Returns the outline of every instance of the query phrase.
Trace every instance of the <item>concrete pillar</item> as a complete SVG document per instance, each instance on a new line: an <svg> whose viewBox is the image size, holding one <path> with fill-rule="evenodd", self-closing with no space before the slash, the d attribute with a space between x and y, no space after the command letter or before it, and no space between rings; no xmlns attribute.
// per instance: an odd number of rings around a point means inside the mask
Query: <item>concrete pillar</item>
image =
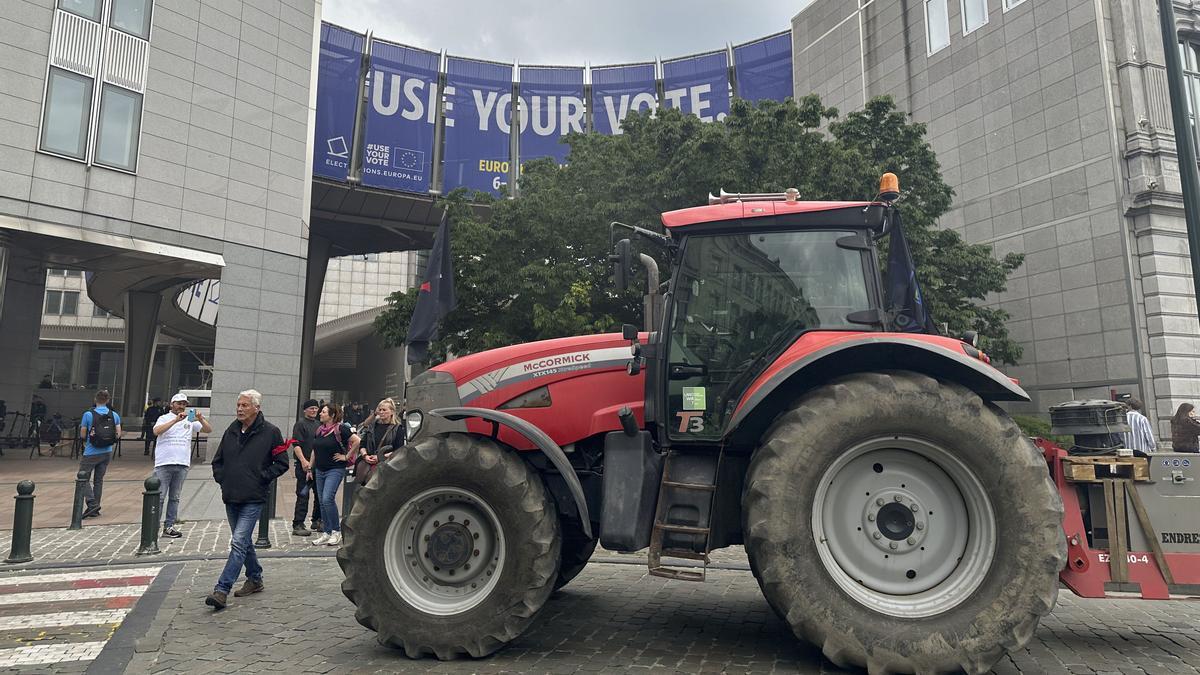
<svg viewBox="0 0 1200 675"><path fill-rule="evenodd" d="M158 315L162 294L154 292L130 291L125 293L125 339L123 384L120 393L114 392L115 408L131 421L139 419L144 407L151 369L159 331Z"/></svg>
<svg viewBox="0 0 1200 675"><path fill-rule="evenodd" d="M45 287L45 269L41 261L22 249L4 247L5 273L3 279L3 307L0 313L0 354L4 354L4 365L0 369L0 399L5 401L10 414L18 411L27 412L38 374L32 372L38 345Z"/></svg>
<svg viewBox="0 0 1200 675"><path fill-rule="evenodd" d="M312 235L309 240L308 255L306 265L306 275L303 318L301 339L300 368L297 396L297 401L307 400L311 388L315 347L315 334L320 306L322 291L330 257L331 240L317 235Z"/></svg>
<svg viewBox="0 0 1200 675"><path fill-rule="evenodd" d="M78 385L82 386L87 384L87 370L90 353L90 344L82 342L77 342L73 344L71 367L68 385L69 384L73 386Z"/></svg>

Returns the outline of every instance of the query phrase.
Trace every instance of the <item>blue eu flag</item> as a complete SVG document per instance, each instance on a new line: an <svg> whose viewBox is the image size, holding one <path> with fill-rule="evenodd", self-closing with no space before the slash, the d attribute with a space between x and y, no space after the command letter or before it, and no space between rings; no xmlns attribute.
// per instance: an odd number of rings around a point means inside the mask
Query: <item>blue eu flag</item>
<svg viewBox="0 0 1200 675"><path fill-rule="evenodd" d="M937 333L915 276L915 268L905 236L899 211L893 209L885 287L885 307L893 316L893 326L895 331L936 334Z"/></svg>

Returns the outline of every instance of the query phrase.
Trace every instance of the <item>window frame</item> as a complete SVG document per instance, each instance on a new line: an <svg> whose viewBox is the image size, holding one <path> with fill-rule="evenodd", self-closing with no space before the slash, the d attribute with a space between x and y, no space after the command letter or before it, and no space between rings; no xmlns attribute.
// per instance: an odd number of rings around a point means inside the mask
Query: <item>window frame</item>
<svg viewBox="0 0 1200 675"><path fill-rule="evenodd" d="M108 0L108 21L105 23L106 27L149 42L153 25L153 16L155 4L155 0L142 0L146 6L145 35L141 35L124 29L120 27L113 25L113 10L115 6L120 0Z"/></svg>
<svg viewBox="0 0 1200 675"><path fill-rule="evenodd" d="M949 0L922 0L926 34L926 38L927 56L931 56L942 51L948 47L951 43L949 12ZM932 40L932 34L930 30L931 23L930 19L929 10L930 5L936 2L943 6L945 10L945 34L946 38L945 43L939 46L935 49Z"/></svg>
<svg viewBox="0 0 1200 675"><path fill-rule="evenodd" d="M89 158L91 130L96 89L95 82L96 78L48 64L42 102L42 108L39 120L38 143L38 151L47 154L63 158L87 163ZM69 79L73 79L87 84L88 97L87 108L83 128L83 141L82 154L78 156L53 149L47 148L45 143L48 114L50 109L49 102L52 89L52 78L59 74Z"/></svg>
<svg viewBox="0 0 1200 675"><path fill-rule="evenodd" d="M88 16L67 8L63 6L63 0L58 0L55 4L55 8L76 16L83 18L96 23L100 23L104 14L105 4L104 0L96 0L96 7L95 16Z"/></svg>
<svg viewBox="0 0 1200 675"><path fill-rule="evenodd" d="M74 317L79 315L80 293L77 291L62 290L61 311L59 316L70 316ZM67 311L67 302L68 298L73 298L73 302L74 306L70 312Z"/></svg>
<svg viewBox="0 0 1200 675"><path fill-rule="evenodd" d="M107 82L102 82L99 88L101 93L95 112L91 137L91 163L97 166L132 174L136 174L140 158L140 140L144 115L144 94ZM128 167L112 164L99 160L100 128L104 113L105 96L110 90L136 98L137 102L136 112L137 116L133 140L132 165Z"/></svg>
<svg viewBox="0 0 1200 675"><path fill-rule="evenodd" d="M47 289L45 292L43 308L43 314L53 316L61 316L62 304L62 295L63 291L58 289ZM51 298L52 296L57 298L54 304L54 309L51 308Z"/></svg>
<svg viewBox="0 0 1200 675"><path fill-rule="evenodd" d="M960 0L960 11L963 34L964 37L981 29L989 23L990 19L990 11L989 0ZM966 9L969 2L978 2L982 4L983 10L983 17L981 22L973 28L968 29L967 22L967 14Z"/></svg>
<svg viewBox="0 0 1200 675"><path fill-rule="evenodd" d="M1015 8L1026 2L1026 0L1003 0L1003 11L1006 12Z"/></svg>

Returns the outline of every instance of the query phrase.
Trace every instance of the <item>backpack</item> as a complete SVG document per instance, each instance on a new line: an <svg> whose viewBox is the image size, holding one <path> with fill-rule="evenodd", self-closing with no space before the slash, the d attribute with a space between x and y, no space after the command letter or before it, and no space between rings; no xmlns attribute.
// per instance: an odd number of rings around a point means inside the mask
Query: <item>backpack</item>
<svg viewBox="0 0 1200 675"><path fill-rule="evenodd" d="M91 412L93 416L88 438L92 447L99 448L109 447L115 444L117 437L114 419L112 413L101 414L94 407Z"/></svg>

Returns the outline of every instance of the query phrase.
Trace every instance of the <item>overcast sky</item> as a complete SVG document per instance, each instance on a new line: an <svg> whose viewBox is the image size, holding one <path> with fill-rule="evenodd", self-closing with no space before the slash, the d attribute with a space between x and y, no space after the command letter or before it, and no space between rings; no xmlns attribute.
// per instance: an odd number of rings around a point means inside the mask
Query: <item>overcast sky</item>
<svg viewBox="0 0 1200 675"><path fill-rule="evenodd" d="M450 0L324 0L323 19L357 31L373 30L376 37L434 51L444 50L454 55L535 65L600 65L667 58L714 50L789 29L791 18L812 0L751 0L741 3L711 0L605 0L586 2L575 0L509 0L501 2Z"/></svg>

